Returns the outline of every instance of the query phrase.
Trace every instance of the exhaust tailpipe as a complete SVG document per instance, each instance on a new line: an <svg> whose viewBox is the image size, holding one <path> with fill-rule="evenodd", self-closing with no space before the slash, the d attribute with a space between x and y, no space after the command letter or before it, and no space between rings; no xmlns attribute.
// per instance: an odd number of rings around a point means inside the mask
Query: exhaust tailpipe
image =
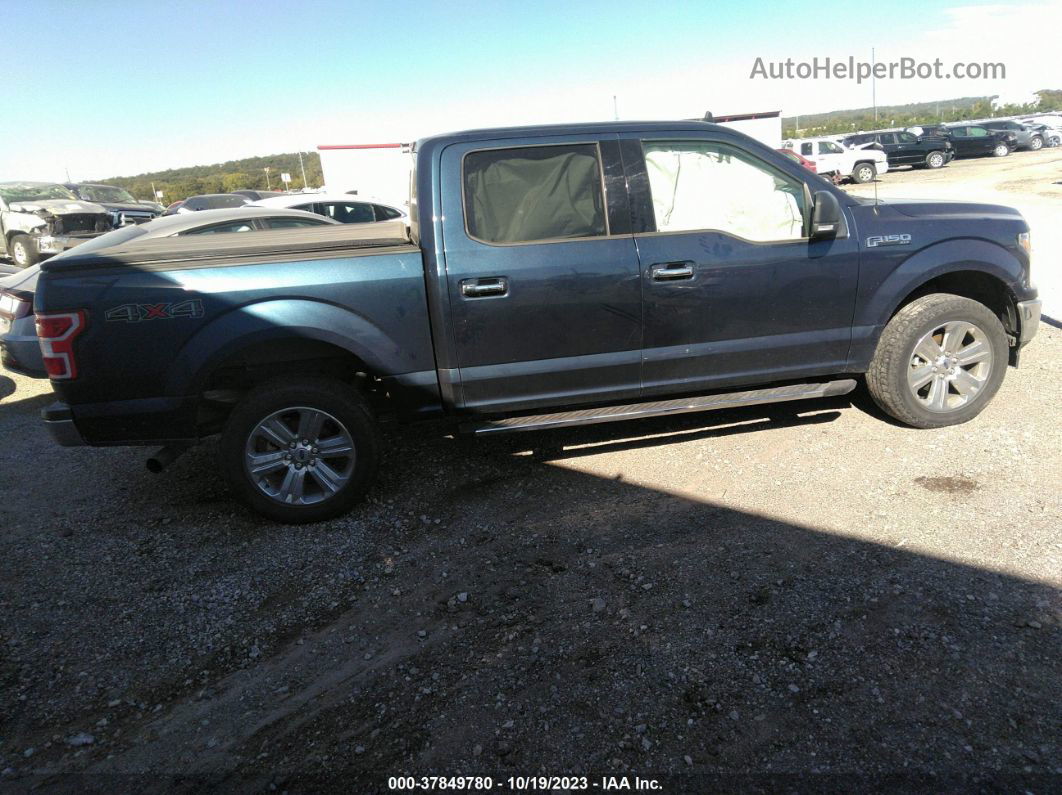
<svg viewBox="0 0 1062 795"><path fill-rule="evenodd" d="M146 464L148 471L156 474L160 473L171 464L191 446L187 444L172 444L164 447L159 450L153 455L147 459Z"/></svg>

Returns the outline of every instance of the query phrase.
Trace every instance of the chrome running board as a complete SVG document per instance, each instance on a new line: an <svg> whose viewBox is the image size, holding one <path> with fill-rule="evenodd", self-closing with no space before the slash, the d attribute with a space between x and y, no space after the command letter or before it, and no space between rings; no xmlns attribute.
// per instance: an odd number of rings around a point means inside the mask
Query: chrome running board
<svg viewBox="0 0 1062 795"><path fill-rule="evenodd" d="M504 433L592 424L675 414L806 399L840 396L853 391L857 383L853 378L822 383L810 383L744 391L624 405L607 406L547 414L518 416L509 418L460 423L459 432L477 435Z"/></svg>

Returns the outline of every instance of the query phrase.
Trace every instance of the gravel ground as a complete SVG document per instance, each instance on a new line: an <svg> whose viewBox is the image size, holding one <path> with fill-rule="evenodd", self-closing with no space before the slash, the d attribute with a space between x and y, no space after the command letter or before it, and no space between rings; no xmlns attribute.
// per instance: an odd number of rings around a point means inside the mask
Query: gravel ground
<svg viewBox="0 0 1062 795"><path fill-rule="evenodd" d="M231 500L219 481L210 444L192 451L161 475L148 474L136 449L60 449L48 441L36 414L50 399L46 383L0 377L0 457L0 784L75 789L328 788L380 791L395 773L658 775L675 792L731 781L750 791L813 775L815 789L850 790L854 782L929 782L934 790L1057 788L1060 777L1060 587L1062 331L1044 326L985 414L968 425L937 431L914 431L886 422L860 397L460 442L435 425L388 430L386 463L372 499L342 520L298 529L264 524Z"/></svg>

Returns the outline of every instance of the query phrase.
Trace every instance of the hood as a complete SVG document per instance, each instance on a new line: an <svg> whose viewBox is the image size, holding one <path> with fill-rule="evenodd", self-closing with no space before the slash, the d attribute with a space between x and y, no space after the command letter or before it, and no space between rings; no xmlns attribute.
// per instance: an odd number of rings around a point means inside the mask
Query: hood
<svg viewBox="0 0 1062 795"><path fill-rule="evenodd" d="M41 210L56 216L75 214L105 214L104 208L97 204L80 200L52 199L50 200L39 200L16 202L10 204L10 208L14 211L20 212L35 213Z"/></svg>
<svg viewBox="0 0 1062 795"><path fill-rule="evenodd" d="M911 218L928 218L942 220L1013 220L1024 221L1023 217L1017 209L1002 205L949 200L911 199L880 199L877 204L886 206Z"/></svg>
<svg viewBox="0 0 1062 795"><path fill-rule="evenodd" d="M108 211L115 212L149 213L156 212L151 206L134 202L99 202L98 205Z"/></svg>

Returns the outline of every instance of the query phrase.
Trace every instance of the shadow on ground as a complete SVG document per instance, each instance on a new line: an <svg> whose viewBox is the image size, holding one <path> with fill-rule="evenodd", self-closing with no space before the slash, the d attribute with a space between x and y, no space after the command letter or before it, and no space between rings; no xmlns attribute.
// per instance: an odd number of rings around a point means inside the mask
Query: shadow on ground
<svg viewBox="0 0 1062 795"><path fill-rule="evenodd" d="M193 451L160 479L137 473L122 512L183 510L145 550L145 530L105 528L109 554L50 552L57 593L77 604L82 580L69 574L83 566L114 583L106 600L83 603L77 671L99 661L123 673L121 689L102 687L61 725L41 707L39 694L25 703L12 698L27 651L27 615L17 592L33 590L17 574L3 577L9 613L3 639L15 639L3 682L5 754L110 716L91 747L43 752L38 771L20 759L15 781L63 788L156 787L191 791L199 788L387 791L391 775L627 775L661 776L672 792L727 786L748 790L894 788L1042 790L1058 783L1060 639L1057 594L1047 586L814 528L579 472L549 463L581 455L580 445L601 452L834 420L846 403L824 402L504 438L467 445L417 429L392 430L390 458L374 500L344 520L312 528L260 527L216 494L208 452ZM253 569L227 625L207 599L192 606L217 636L210 653L196 649L180 597L188 589L204 595ZM151 556L167 555L167 573L140 574ZM186 510L205 491L222 514ZM817 484L823 501L845 500L845 493ZM56 674L54 688L85 685Z"/></svg>

